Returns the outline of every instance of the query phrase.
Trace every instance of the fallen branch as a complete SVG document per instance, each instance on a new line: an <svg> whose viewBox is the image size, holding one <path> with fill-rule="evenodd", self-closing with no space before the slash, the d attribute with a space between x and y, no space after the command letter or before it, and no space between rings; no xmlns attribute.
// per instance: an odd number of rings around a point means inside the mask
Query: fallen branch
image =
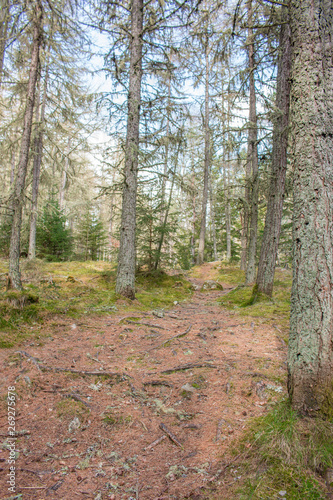
<svg viewBox="0 0 333 500"><path fill-rule="evenodd" d="M161 380L157 380L155 381L148 381L143 383L144 386L148 385L157 386L161 386L159 385L170 387L170 388L173 387L173 384L169 383L171 382Z"/></svg>
<svg viewBox="0 0 333 500"><path fill-rule="evenodd" d="M129 320L126 320L127 323L134 324L142 326L147 326L151 328L156 328L164 330L166 330L170 331L169 329L158 325L146 323L139 322L131 320L127 319Z"/></svg>
<svg viewBox="0 0 333 500"><path fill-rule="evenodd" d="M81 398L81 397L74 393L70 393L63 396L66 398L71 398L76 401L80 402L87 407L90 408L90 405Z"/></svg>
<svg viewBox="0 0 333 500"><path fill-rule="evenodd" d="M149 445L148 446L144 448L144 451L146 451L153 448L161 442L166 439L167 436L165 435L163 435L157 439Z"/></svg>
<svg viewBox="0 0 333 500"><path fill-rule="evenodd" d="M172 337L171 337L162 343L161 345L164 346L173 340L180 338L181 338L187 335L187 333L191 330L192 326L191 324L186 330L186 331L176 335Z"/></svg>
<svg viewBox="0 0 333 500"><path fill-rule="evenodd" d="M182 444L180 442L177 438L165 425L166 424L160 423L159 427L170 439L173 442L178 446L181 448L183 448Z"/></svg>
<svg viewBox="0 0 333 500"><path fill-rule="evenodd" d="M121 377L123 380L129 377L127 374L117 372L95 371L77 370L69 368L50 367L45 365L41 364L41 361L35 358L24 351L15 351L21 354L32 360L39 370L42 371L66 372L88 376L104 376L112 378L113 377Z"/></svg>
<svg viewBox="0 0 333 500"><path fill-rule="evenodd" d="M43 365L40 366L40 367L42 371L68 372L70 373L79 374L85 376L104 376L112 378L113 377L121 377L123 380L128 378L128 375L117 372L96 371L92 371L78 370L67 368L50 367Z"/></svg>
<svg viewBox="0 0 333 500"><path fill-rule="evenodd" d="M169 374L178 371L183 371L189 369L206 367L211 368L217 368L217 366L211 364L206 362L207 363L190 363L183 365L178 366L170 369L164 370L160 373L167 374Z"/></svg>
<svg viewBox="0 0 333 500"><path fill-rule="evenodd" d="M40 372L41 370L39 365L40 361L38 359L30 355L25 351L23 351L19 350L21 351L17 351L15 352L21 354L21 356L24 356L31 360L35 365Z"/></svg>

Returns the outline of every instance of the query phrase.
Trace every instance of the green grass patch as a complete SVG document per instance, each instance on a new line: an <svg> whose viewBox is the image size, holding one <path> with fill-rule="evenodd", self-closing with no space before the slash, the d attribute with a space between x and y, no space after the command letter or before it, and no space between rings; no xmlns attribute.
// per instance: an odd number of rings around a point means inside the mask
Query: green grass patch
<svg viewBox="0 0 333 500"><path fill-rule="evenodd" d="M273 296L270 298L263 294L258 294L253 287L246 286L241 283L234 289L219 299L220 305L228 309L237 311L238 315L261 319L266 319L271 322L277 323L286 333L289 327L290 305L291 283L291 275L290 271L277 270L276 275L277 279L274 282ZM241 276L237 272L236 277ZM287 337L283 340L287 341Z"/></svg>
<svg viewBox="0 0 333 500"><path fill-rule="evenodd" d="M72 419L76 416L82 422L86 420L90 412L90 411L84 404L80 402L70 398L66 398L57 403L56 408L58 418L62 420L68 420Z"/></svg>
<svg viewBox="0 0 333 500"><path fill-rule="evenodd" d="M132 312L159 308L171 307L175 301L181 302L191 295L190 284L181 276L169 276L162 271L146 272L139 272L136 277L137 301L121 301L120 305L117 302L120 297L115 293L116 266L107 262L47 262L37 259L32 261L22 260L21 265L22 276L25 288L23 292L9 291L0 291L0 348L9 348L29 338L37 335L35 329L32 325L42 322L46 319L61 315L76 319L86 315L96 315L111 314L117 311L120 307ZM6 261L1 261L2 266L6 271Z"/></svg>
<svg viewBox="0 0 333 500"><path fill-rule="evenodd" d="M237 473L242 478L237 498L241 499L266 500L279 497L279 491L286 491L285 497L289 500L298 500L303 499L314 500L327 498L327 491L324 479L326 469L333 467L333 424L325 420L317 419L304 419L292 410L289 401L282 400L274 406L268 414L253 421L249 430L234 450L235 455L241 453L240 457L241 463Z"/></svg>
<svg viewBox="0 0 333 500"><path fill-rule="evenodd" d="M238 266L230 264L223 264L223 261L218 268L219 269L218 278L219 281L228 285L236 285L240 283L244 283L245 279L245 273Z"/></svg>
<svg viewBox="0 0 333 500"><path fill-rule="evenodd" d="M181 275L170 276L161 270L156 271L148 272L138 272L136 278L137 292L136 296L139 302L143 305L145 309L157 308L172 307L175 301L180 302L192 296L191 284Z"/></svg>

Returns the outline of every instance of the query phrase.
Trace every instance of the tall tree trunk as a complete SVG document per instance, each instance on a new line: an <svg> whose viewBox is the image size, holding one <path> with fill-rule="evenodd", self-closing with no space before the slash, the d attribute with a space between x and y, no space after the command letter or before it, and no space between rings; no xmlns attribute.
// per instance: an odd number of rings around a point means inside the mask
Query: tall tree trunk
<svg viewBox="0 0 333 500"><path fill-rule="evenodd" d="M192 264L194 267L195 263L195 247L196 219L196 198L195 179L195 175L194 168L193 166L192 177L191 186L193 195L192 200L192 214L191 235L190 244L191 258Z"/></svg>
<svg viewBox="0 0 333 500"><path fill-rule="evenodd" d="M252 283L255 279L255 269L257 238L258 210L258 194L259 186L258 163L257 129L256 96L254 72L255 67L254 56L254 41L252 25L253 21L252 0L248 0L248 22L249 26L248 30L249 46L248 44L249 66L250 99L249 108L249 122L248 145L247 161L251 168L251 172L249 218L247 257L246 278L246 283Z"/></svg>
<svg viewBox="0 0 333 500"><path fill-rule="evenodd" d="M64 209L65 202L65 198L67 179L69 163L69 158L71 147L71 138L68 139L67 152L64 162L64 167L61 178L60 182L59 191L59 205L60 211Z"/></svg>
<svg viewBox="0 0 333 500"><path fill-rule="evenodd" d="M230 129L231 115L231 106L230 102L231 98L230 91L230 79L231 77L229 68L228 100L227 109L227 122L228 132L227 155L227 161L225 165L224 172L224 185L226 200L225 210L226 226L226 242L227 250L226 257L228 262L232 261L231 260L231 216L230 197L231 199L230 190L230 167L231 137Z"/></svg>
<svg viewBox="0 0 333 500"><path fill-rule="evenodd" d="M137 180L139 145L139 129L141 94L142 66L142 46L143 42L142 38L143 24L143 0L133 0L131 7L131 34L130 57L130 69L128 103L127 131L126 142L123 195L122 200L122 210L120 234L120 246L119 250L118 263L116 287L116 292L131 299L135 299L135 269L136 257L135 238L136 216Z"/></svg>
<svg viewBox="0 0 333 500"><path fill-rule="evenodd" d="M29 234L29 244L28 259L34 259L36 256L36 233L37 217L38 197L40 174L43 152L43 140L45 116L46 98L48 74L48 71L46 67L43 89L43 98L41 106L40 121L38 116L39 110L39 102L36 108L36 120L38 124L38 130L35 141L33 168L32 196L31 207L30 231Z"/></svg>
<svg viewBox="0 0 333 500"><path fill-rule="evenodd" d="M206 220L207 210L210 163L210 140L209 117L209 51L208 36L206 37L205 52L205 111L204 122L205 144L204 170L203 189L202 208L199 241L197 263L202 264L204 260L205 241L206 229Z"/></svg>
<svg viewBox="0 0 333 500"><path fill-rule="evenodd" d="M156 259L155 262L154 269L157 270L160 260L162 248L163 246L167 223L172 200L174 186L178 164L178 159L182 141L180 140L176 154L174 168L172 174L172 180L169 195L168 203L166 207L161 234L158 246Z"/></svg>
<svg viewBox="0 0 333 500"><path fill-rule="evenodd" d="M229 175L230 153L228 149L228 170L226 173L226 165L224 168L224 187L226 200L225 203L225 208L226 230L226 244L227 248L226 255L226 259L229 263L231 260L231 220L230 197L230 188L229 184L230 182Z"/></svg>
<svg viewBox="0 0 333 500"><path fill-rule="evenodd" d="M215 198L211 178L209 184L210 184L209 188L210 194L210 205L211 225L211 229L213 244L213 249L214 261L218 261L217 248L216 232L215 215Z"/></svg>
<svg viewBox="0 0 333 500"><path fill-rule="evenodd" d="M2 84L4 63L6 46L7 39L8 23L10 15L10 4L9 0L2 0L0 4L0 89Z"/></svg>
<svg viewBox="0 0 333 500"><path fill-rule="evenodd" d="M22 289L21 277L19 268L20 246L20 239L22 219L22 208L25 183L29 154L32 123L34 104L36 85L39 66L39 51L42 39L42 8L40 2L36 2L34 20L34 25L31 60L28 85L26 99L26 105L19 160L18 164L12 203L13 215L10 245L9 266L8 288Z"/></svg>
<svg viewBox="0 0 333 500"><path fill-rule="evenodd" d="M277 79L276 116L274 120L273 133L273 142L271 172L269 194L265 224L258 268L257 282L258 291L266 294L272 297L274 276L280 235L283 204L284 198L287 163L288 130L289 120L290 78L290 25L285 23L281 25L280 40L280 48ZM282 21L288 21L288 9L284 8L285 14Z"/></svg>
<svg viewBox="0 0 333 500"><path fill-rule="evenodd" d="M291 45L292 49L291 126L293 150L294 185L293 238L293 275L288 362L288 388L293 407L297 410L310 415L318 411L329 412L332 417L333 399L333 196L333 67L332 54L333 6L331 0L290 0Z"/></svg>
<svg viewBox="0 0 333 500"><path fill-rule="evenodd" d="M165 209L166 211L166 203L165 196L166 186L168 175L169 148L170 121L170 115L171 93L171 77L169 74L168 87L168 95L167 114L166 133L165 138L165 142L164 169L162 181L161 209L160 218L161 224L163 224Z"/></svg>

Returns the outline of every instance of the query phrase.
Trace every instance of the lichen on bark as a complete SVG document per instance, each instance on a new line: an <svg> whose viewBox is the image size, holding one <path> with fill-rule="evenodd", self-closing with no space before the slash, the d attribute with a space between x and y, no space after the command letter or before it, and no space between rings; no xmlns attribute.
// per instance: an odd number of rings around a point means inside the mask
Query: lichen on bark
<svg viewBox="0 0 333 500"><path fill-rule="evenodd" d="M311 415L323 410L333 383L333 64L332 57L333 7L331 2L326 0L290 0L290 12L292 51L291 127L293 151L294 185L293 246L293 275L288 362L288 387L293 407L303 413Z"/></svg>

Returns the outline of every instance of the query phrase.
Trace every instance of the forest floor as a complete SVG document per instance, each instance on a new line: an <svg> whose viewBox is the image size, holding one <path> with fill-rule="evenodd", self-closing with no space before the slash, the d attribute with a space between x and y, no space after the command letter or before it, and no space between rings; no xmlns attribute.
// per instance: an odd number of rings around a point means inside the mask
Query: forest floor
<svg viewBox="0 0 333 500"><path fill-rule="evenodd" d="M117 311L98 315L91 313L73 319L65 314L46 315L37 337L23 339L19 344L0 350L1 409L0 488L2 498L11 498L7 483L8 459L7 387L15 386L16 400L16 496L11 497L26 500L123 499L129 500L236 499L238 484L241 479L237 463L239 458L232 444L241 439L250 420L267 412L275 401L286 395L286 343L284 339L285 324L260 316L241 314L239 309L228 309L220 305L235 286L230 279L224 283L219 263L208 263L194 269L187 277L194 290L183 302L176 302L167 308L148 311L122 300L116 299ZM205 280L218 280L223 286L223 290L200 291ZM254 445L245 438L243 455ZM176 289L184 286L182 280L173 282ZM280 498L276 490L270 498Z"/></svg>

